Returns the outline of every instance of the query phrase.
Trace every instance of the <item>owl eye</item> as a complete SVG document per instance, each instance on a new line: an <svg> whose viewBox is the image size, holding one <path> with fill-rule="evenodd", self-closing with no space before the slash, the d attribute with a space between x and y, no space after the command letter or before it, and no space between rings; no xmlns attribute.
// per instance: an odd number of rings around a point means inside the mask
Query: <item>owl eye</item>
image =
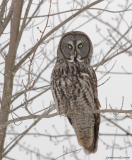
<svg viewBox="0 0 132 160"><path fill-rule="evenodd" d="M72 49L72 45L69 44L68 47L70 49Z"/></svg>
<svg viewBox="0 0 132 160"><path fill-rule="evenodd" d="M80 44L79 43L78 48L82 48L83 46L84 45Z"/></svg>

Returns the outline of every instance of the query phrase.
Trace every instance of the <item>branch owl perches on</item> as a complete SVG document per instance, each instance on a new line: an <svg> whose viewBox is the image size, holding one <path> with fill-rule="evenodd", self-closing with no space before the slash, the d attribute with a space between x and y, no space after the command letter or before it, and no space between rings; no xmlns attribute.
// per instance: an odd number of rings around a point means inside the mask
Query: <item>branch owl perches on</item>
<svg viewBox="0 0 132 160"><path fill-rule="evenodd" d="M93 48L92 43L90 39L85 33L78 31L73 31L67 33L63 35L58 46L57 55L57 60L51 76L51 87L53 96L55 103L56 108L60 115L65 114L67 117L70 123L73 127L75 131L79 145L83 147L86 154L94 153L97 151L98 143L98 139L100 120L100 113L93 114L95 113L86 113L89 111L96 110L100 108L100 104L98 99L97 88L97 80L96 75L93 69L90 65L91 60L93 52Z"/></svg>

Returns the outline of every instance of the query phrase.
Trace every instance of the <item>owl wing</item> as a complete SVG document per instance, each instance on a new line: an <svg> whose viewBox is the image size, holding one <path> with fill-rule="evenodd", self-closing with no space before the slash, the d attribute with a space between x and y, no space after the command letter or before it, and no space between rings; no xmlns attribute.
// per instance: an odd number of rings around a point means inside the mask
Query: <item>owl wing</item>
<svg viewBox="0 0 132 160"><path fill-rule="evenodd" d="M69 110L71 109L70 106L71 99L73 96L74 91L74 87L73 83L72 78L68 77L62 77L58 78L57 79L55 78L51 79L51 88L54 100L55 100L55 104L56 108L60 115L65 114L66 114L69 108Z"/></svg>
<svg viewBox="0 0 132 160"><path fill-rule="evenodd" d="M94 100L96 104L98 110L100 107L101 107L98 99L97 85L97 80L95 72L91 66L89 66L87 72L88 75L90 75L90 79L89 80L93 89L94 93Z"/></svg>
<svg viewBox="0 0 132 160"><path fill-rule="evenodd" d="M101 107L100 104L99 100L98 99L97 84L97 80L95 72L91 66L88 68L88 72L87 72L90 76L91 74L90 82L94 92L94 96L95 108L97 110ZM94 130L94 146L92 150L91 149L92 153L93 153L97 151L98 143L99 126L100 124L100 113L95 113L97 114L94 114L95 119ZM85 149L86 154L87 153L90 153L89 150Z"/></svg>

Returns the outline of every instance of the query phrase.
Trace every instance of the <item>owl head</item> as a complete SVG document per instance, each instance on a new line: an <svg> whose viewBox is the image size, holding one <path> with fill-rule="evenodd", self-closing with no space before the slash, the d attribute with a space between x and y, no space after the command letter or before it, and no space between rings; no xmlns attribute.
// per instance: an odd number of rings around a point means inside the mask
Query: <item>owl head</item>
<svg viewBox="0 0 132 160"><path fill-rule="evenodd" d="M58 56L59 56L69 62L75 62L75 63L87 61L89 65L92 57L93 49L92 43L90 39L85 33L78 31L70 31L72 32L68 32L64 34L60 40L60 42L58 48Z"/></svg>

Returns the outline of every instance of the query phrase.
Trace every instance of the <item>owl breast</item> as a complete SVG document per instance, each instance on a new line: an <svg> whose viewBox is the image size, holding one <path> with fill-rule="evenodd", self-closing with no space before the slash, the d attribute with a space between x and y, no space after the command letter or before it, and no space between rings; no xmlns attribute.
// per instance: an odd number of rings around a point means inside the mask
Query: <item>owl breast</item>
<svg viewBox="0 0 132 160"><path fill-rule="evenodd" d="M51 83L53 96L56 101L56 107L60 114L65 114L69 110L79 111L86 112L91 109L95 109L94 96L92 85L91 86L90 79L91 78L88 74L81 72L80 68L79 68L75 66L69 66L57 70L57 69L55 70L53 74L56 74L56 78L52 79L51 78ZM69 68L69 72L65 70ZM61 72L60 76L59 78L59 74Z"/></svg>

